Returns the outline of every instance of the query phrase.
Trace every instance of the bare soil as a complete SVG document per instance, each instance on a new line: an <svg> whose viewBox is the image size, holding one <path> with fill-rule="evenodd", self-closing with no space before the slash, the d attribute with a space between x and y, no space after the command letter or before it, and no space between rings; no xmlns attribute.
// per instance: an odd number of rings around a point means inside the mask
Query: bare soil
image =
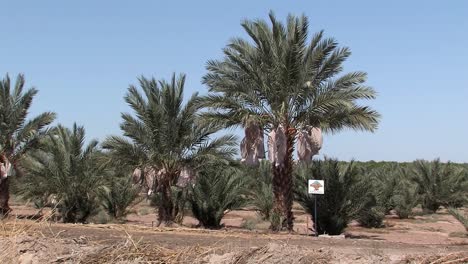
<svg viewBox="0 0 468 264"><path fill-rule="evenodd" d="M0 224L0 263L241 263L468 263L468 237L463 226L443 210L434 215L423 215L403 220L389 215L385 221L386 228L370 229L361 227L353 222L346 231L346 239L340 238L312 237L308 229L312 224L308 216L296 208L296 232L292 234L284 233L274 234L268 231L268 223L260 220L256 213L249 210L229 212L223 220L225 227L220 230L207 230L193 227L198 222L190 216L186 217L182 226L159 228L153 226L156 217L154 209L143 203L138 206L125 224L64 224L51 221L23 219L37 214L37 210L28 206L13 205L14 213Z"/></svg>

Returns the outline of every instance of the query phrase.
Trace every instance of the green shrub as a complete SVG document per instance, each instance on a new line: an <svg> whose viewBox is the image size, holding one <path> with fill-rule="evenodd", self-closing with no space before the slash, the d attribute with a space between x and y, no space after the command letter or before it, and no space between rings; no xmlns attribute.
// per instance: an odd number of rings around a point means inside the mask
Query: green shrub
<svg viewBox="0 0 468 264"><path fill-rule="evenodd" d="M57 208L64 222L86 222L89 217L96 214L99 210L100 204L98 197L99 188L104 184L105 167L99 164L98 158L101 154L99 150L97 141L92 141L86 146L84 145L85 137L85 129L75 124L71 130L60 125L54 129L50 135L43 139L40 150L30 153L23 163L28 175L23 178L20 192L26 199L40 199L53 195L58 202Z"/></svg>
<svg viewBox="0 0 468 264"><path fill-rule="evenodd" d="M99 196L102 202L102 206L113 219L121 220L127 216L131 211L131 207L142 200L139 198L140 188L134 185L129 177L118 177L118 175L112 175L115 176L111 178L107 186L103 186L99 194Z"/></svg>
<svg viewBox="0 0 468 264"><path fill-rule="evenodd" d="M392 202L394 205L395 214L396 213L400 219L404 219L409 218L412 214L413 209L419 202L417 191L416 187L412 183L405 179L401 178L399 183L396 188L394 196L392 198Z"/></svg>
<svg viewBox="0 0 468 264"><path fill-rule="evenodd" d="M384 208L378 206L375 206L371 207L366 207L358 213L357 220L361 226L369 228L376 228L383 227L384 225L383 221L385 217L385 212Z"/></svg>
<svg viewBox="0 0 468 264"><path fill-rule="evenodd" d="M353 162L340 166L338 160L326 158L324 161L313 161L311 165L302 165L296 170L295 193L296 200L299 202L306 212L312 216L312 220L316 219L314 211L314 199L318 198L317 203L318 217L317 221L319 234L325 234L336 235L341 234L351 220L357 218L363 211L369 203L369 199L372 199L370 183L359 176L359 170L355 167ZM325 194L312 196L307 193L307 179L318 179L325 180Z"/></svg>
<svg viewBox="0 0 468 264"><path fill-rule="evenodd" d="M189 201L193 215L200 223L203 227L216 229L221 227L221 221L227 210L233 210L238 209L246 204L245 194L247 193L246 188L246 178L237 169L219 166L215 167L210 166L200 172L194 185L190 190Z"/></svg>
<svg viewBox="0 0 468 264"><path fill-rule="evenodd" d="M75 194L68 194L58 208L58 212L59 212L64 223L74 223L78 222L83 223L87 222L88 217L95 215L99 212L99 201L95 195L88 197L85 196L86 192L87 191L81 190Z"/></svg>
<svg viewBox="0 0 468 264"><path fill-rule="evenodd" d="M370 178L372 182L372 191L375 197L377 205L382 208L385 214L388 214L395 206L392 199L394 195L399 181L399 177L401 176L401 169L400 165L396 164L390 163L374 169L369 172Z"/></svg>
<svg viewBox="0 0 468 264"><path fill-rule="evenodd" d="M272 182L271 165L269 161L261 161L258 167L248 167L245 169L247 175L251 180L249 196L250 204L252 205L263 220L270 220L272 210L273 210L274 203L273 199Z"/></svg>
<svg viewBox="0 0 468 264"><path fill-rule="evenodd" d="M421 199L421 205L425 213L434 213L442 206L462 207L467 202L468 198L468 175L467 171L460 167L449 163L443 164L438 159L430 162L422 160L416 160L408 171L408 176L417 186L417 192Z"/></svg>

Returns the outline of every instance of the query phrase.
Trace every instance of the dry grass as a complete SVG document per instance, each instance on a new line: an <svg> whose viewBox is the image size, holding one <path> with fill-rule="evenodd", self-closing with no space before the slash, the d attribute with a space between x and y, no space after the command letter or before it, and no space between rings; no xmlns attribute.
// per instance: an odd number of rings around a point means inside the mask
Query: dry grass
<svg viewBox="0 0 468 264"><path fill-rule="evenodd" d="M173 263L242 264L299 263L351 263L356 260L360 263L388 263L389 259L387 253L377 243L368 250L368 254L359 254L355 260L356 254L326 247L322 249L312 249L306 246L294 246L285 241L270 239L274 243L256 245L252 247L244 245L237 245L229 243L232 234L239 234L239 230L226 232L221 235L208 237L217 241L208 246L195 245L191 246L171 245L162 246L149 240L134 239L130 234L136 230L143 231L150 230L145 227L129 225L91 225L95 227L111 228L119 231L123 236L111 243L102 244L101 240L92 241L80 235L88 234L77 232L75 236L65 235L55 227L51 227L53 215L47 215L34 220L26 220L13 217L0 222L0 263L20 263L26 259L25 263L81 263L85 264L96 263L128 264L133 263ZM399 255L397 259L403 259L401 263L419 263L450 264L468 263L468 252L462 252L434 255L432 251L425 253L414 251L419 253L409 256ZM159 229L150 229L154 232L161 231L154 235L171 236L171 232L210 233L215 231L206 230L179 228L163 228ZM27 262L28 258L36 262Z"/></svg>
<svg viewBox="0 0 468 264"><path fill-rule="evenodd" d="M141 243L135 243L135 241L129 240L120 244L104 247L93 253L85 255L79 259L79 263L85 264L104 263L200 263L199 260L203 257L210 253L212 249L194 246L182 250L180 249L175 250L153 245Z"/></svg>
<svg viewBox="0 0 468 264"><path fill-rule="evenodd" d="M126 239L122 242L109 245L98 245L76 239L59 239L60 232L54 233L46 219L38 221L26 221L13 219L0 222L1 227L0 244L0 263L22 263L22 261L34 260L38 263L64 263L80 263L84 264L105 263L119 264L134 263L188 263L192 264L203 263L247 264L252 263L277 263L281 260L291 260L291 263L328 263L330 254L321 250L306 250L302 248L285 244L270 244L260 247L246 249L234 248L225 243L214 243L209 246L196 246L168 248L136 240L125 229L121 229L126 235ZM219 242L229 238L220 238Z"/></svg>
<svg viewBox="0 0 468 264"><path fill-rule="evenodd" d="M401 263L416 264L464 264L468 263L468 251L464 251L466 252L456 252L448 254L436 255L426 256L428 255L407 256Z"/></svg>
<svg viewBox="0 0 468 264"><path fill-rule="evenodd" d="M42 232L50 232L49 237L57 238L60 234L60 232L54 233L50 227L52 218L55 218L55 208L53 208L51 213L42 215L42 210L39 210L38 213L30 217L30 219L37 219L32 221L25 221L16 216L14 217L10 216L5 218L0 221L0 263L19 263L21 259L21 254L24 253L20 246L21 243L34 241L41 238L46 238L46 235Z"/></svg>

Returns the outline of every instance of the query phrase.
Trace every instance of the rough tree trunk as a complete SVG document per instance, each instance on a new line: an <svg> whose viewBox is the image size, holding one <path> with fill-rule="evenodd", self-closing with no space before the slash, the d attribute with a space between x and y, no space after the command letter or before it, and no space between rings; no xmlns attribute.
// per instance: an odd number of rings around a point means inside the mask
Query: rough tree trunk
<svg viewBox="0 0 468 264"><path fill-rule="evenodd" d="M274 205L273 214L280 218L272 221L271 230L278 231L286 227L289 232L293 231L293 223L294 217L292 212L293 198L293 159L294 143L296 134L296 130L294 128L286 127L286 154L283 160L272 164L273 176L273 183Z"/></svg>
<svg viewBox="0 0 468 264"><path fill-rule="evenodd" d="M158 212L158 226L164 223L165 226L170 226L173 222L173 208L174 208L172 199L172 195L171 191L170 184L163 183L160 189L161 195L161 201L159 205Z"/></svg>
<svg viewBox="0 0 468 264"><path fill-rule="evenodd" d="M6 178L1 180L0 185L0 217L7 216L11 210L9 206L9 195L10 197L9 188L9 179L8 177Z"/></svg>
<svg viewBox="0 0 468 264"><path fill-rule="evenodd" d="M179 172L174 173L165 173L165 175L162 175L161 183L159 191L161 192L161 202L158 209L158 226L164 223L165 226L169 226L173 224L175 219L175 208L173 199L171 186L174 184L175 179L178 179Z"/></svg>
<svg viewBox="0 0 468 264"><path fill-rule="evenodd" d="M282 183L282 177L284 174L284 168L281 166L276 166L272 162L273 179L272 186L273 184L274 204L273 213L272 217L271 226L270 228L274 231L278 231L281 230L282 226L283 215L284 207L283 209L284 203L284 199L281 187Z"/></svg>

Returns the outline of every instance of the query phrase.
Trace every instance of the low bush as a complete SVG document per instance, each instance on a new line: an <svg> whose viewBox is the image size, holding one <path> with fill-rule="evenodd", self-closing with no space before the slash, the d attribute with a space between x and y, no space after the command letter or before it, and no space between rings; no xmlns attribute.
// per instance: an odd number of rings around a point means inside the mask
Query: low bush
<svg viewBox="0 0 468 264"><path fill-rule="evenodd" d="M104 183L105 168L99 164L98 158L102 153L98 150L98 141L92 141L86 146L84 145L85 137L85 129L75 124L71 130L60 125L52 130L52 133L42 140L40 149L29 154L23 163L28 175L24 177L21 187L20 194L27 199L42 199L46 197L54 196L58 204L56 206L64 222L86 222L89 217L96 214L99 210L100 204L98 195L99 189Z"/></svg>
<svg viewBox="0 0 468 264"><path fill-rule="evenodd" d="M370 170L369 177L372 183L372 191L375 197L377 205L382 208L385 214L388 214L395 206L392 198L395 194L396 188L398 184L399 180L401 176L401 166L393 163L389 163L377 168Z"/></svg>
<svg viewBox="0 0 468 264"><path fill-rule="evenodd" d="M369 199L372 199L370 184L367 180L362 180L356 167L353 162L340 166L338 160L325 158L327 159L320 161L314 161L309 165L302 165L296 170L295 193L296 200L300 203L306 212L311 215L313 221L317 221L318 231L319 234L323 234L338 235L342 233L352 219L357 219L369 203ZM309 195L307 191L307 180L312 178L325 181L325 195ZM318 217L315 216L314 207L314 200L317 199L317 203Z"/></svg>
<svg viewBox="0 0 468 264"><path fill-rule="evenodd" d="M263 220L270 220L272 210L274 204L273 200L272 183L271 164L267 161L261 161L258 167L246 167L244 170L247 177L251 179L250 184L249 191L249 201Z"/></svg>
<svg viewBox="0 0 468 264"><path fill-rule="evenodd" d="M371 207L366 207L358 213L357 220L361 226L369 228L377 228L384 227L385 209L381 207L377 206L373 206Z"/></svg>
<svg viewBox="0 0 468 264"><path fill-rule="evenodd" d="M102 206L111 217L117 220L123 220L131 211L131 207L143 199L140 196L140 188L132 183L130 178L120 175L112 175L112 176L106 186L103 186L100 191L99 196L101 200ZM129 173L125 175L130 175Z"/></svg>
<svg viewBox="0 0 468 264"><path fill-rule="evenodd" d="M417 192L421 199L421 205L424 212L429 213L435 213L441 206L452 207L460 207L467 203L468 197L468 174L466 170L450 163L443 163L437 159L433 161L416 160L408 171L408 177L417 185Z"/></svg>
<svg viewBox="0 0 468 264"><path fill-rule="evenodd" d="M417 206L419 202L417 191L416 187L409 181L403 178L401 178L399 183L396 188L394 196L392 198L392 203L394 204L394 208L395 212L400 219L404 219L408 218L413 215L413 208Z"/></svg>
<svg viewBox="0 0 468 264"><path fill-rule="evenodd" d="M191 207L193 215L200 223L203 227L213 229L221 228L221 220L227 211L238 209L246 204L246 200L245 195L247 194L246 187L247 180L241 172L234 168L215 166L210 166L201 171L198 176L195 183L191 188L189 195L189 203Z"/></svg>

